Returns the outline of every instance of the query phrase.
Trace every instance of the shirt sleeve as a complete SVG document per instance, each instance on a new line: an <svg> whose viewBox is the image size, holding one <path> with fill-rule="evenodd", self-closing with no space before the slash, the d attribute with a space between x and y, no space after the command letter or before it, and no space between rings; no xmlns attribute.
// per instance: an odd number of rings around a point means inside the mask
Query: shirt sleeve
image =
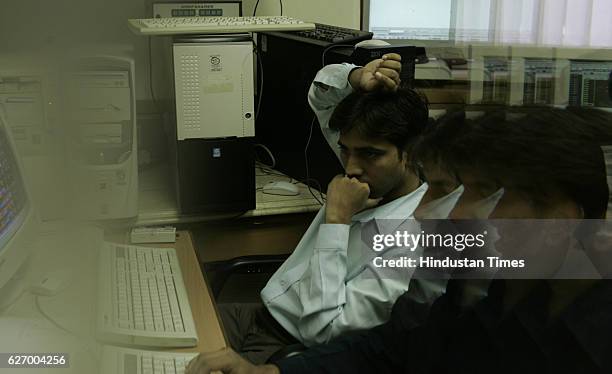
<svg viewBox="0 0 612 374"><path fill-rule="evenodd" d="M273 363L279 368L281 374L303 374L316 372L325 374L396 373L410 372L421 373L442 373L436 363L440 361L444 363L448 347L444 347L448 337L453 335L452 328L456 323L457 309L448 297L442 296L435 301L432 308L432 301L416 301L407 294L399 298L393 309L392 315L389 321L370 330L345 335L326 344L314 346L297 355L281 359ZM410 322L416 317L419 322L415 325Z"/></svg>
<svg viewBox="0 0 612 374"><path fill-rule="evenodd" d="M351 71L358 66L351 64L345 63L343 64L334 64L328 65L319 71L310 87L308 95L308 102L315 113L321 127L322 132L328 143L337 155L339 157L337 146L338 137L338 133L329 129L329 121L336 106L347 96L354 91L348 81L348 77Z"/></svg>
<svg viewBox="0 0 612 374"><path fill-rule="evenodd" d="M400 259L406 255L404 248L391 248L375 254L369 248L365 248L360 267L350 275L347 269L347 250L349 243L350 229L348 225L330 224L321 224L312 255L306 268L301 277L285 291L291 295L284 295L282 300L295 300L299 302L300 312L292 323L297 329L298 339L308 346L327 342L348 331L369 329L388 320L393 304L398 297L407 290L414 269L376 267L373 261L374 256L384 259ZM281 305L280 299L274 303L274 309L292 308L290 305ZM358 231L353 236L357 238L354 244L362 242Z"/></svg>

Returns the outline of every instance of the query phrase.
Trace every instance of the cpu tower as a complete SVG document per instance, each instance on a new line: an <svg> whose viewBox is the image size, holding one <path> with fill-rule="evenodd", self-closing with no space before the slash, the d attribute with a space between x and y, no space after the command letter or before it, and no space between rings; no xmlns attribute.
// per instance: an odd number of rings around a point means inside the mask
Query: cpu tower
<svg viewBox="0 0 612 374"><path fill-rule="evenodd" d="M321 133L320 127L314 113L309 106L307 99L308 90L318 70L325 64L347 62L352 48L333 48L319 41L300 37L296 37L294 33L271 32L258 34L258 54L263 72L259 77L262 90L261 106L256 126L257 140L268 147L276 159L276 169L288 175L325 191L328 184L335 175L343 172L341 164ZM304 154L308 143L307 156Z"/></svg>
<svg viewBox="0 0 612 374"><path fill-rule="evenodd" d="M254 129L253 45L251 37L246 34L218 35L178 37L173 40L173 53L176 108L176 132L173 142L173 162L175 169L177 199L180 212L184 214L215 212L244 211L255 208L255 170L253 149Z"/></svg>
<svg viewBox="0 0 612 374"><path fill-rule="evenodd" d="M136 112L134 66L134 59L122 56L97 55L78 58L65 75L66 122L68 126L67 140L71 195L70 196L74 213L77 217L87 219L117 219L132 218L138 215L138 185Z"/></svg>

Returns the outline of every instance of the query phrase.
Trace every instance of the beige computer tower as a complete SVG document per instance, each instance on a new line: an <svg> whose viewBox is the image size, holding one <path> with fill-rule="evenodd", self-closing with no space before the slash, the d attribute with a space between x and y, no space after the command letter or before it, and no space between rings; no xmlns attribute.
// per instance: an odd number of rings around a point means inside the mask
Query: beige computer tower
<svg viewBox="0 0 612 374"><path fill-rule="evenodd" d="M254 137L255 128L253 66L253 42L248 34L176 38L173 45L177 126L177 140L237 137Z"/></svg>
<svg viewBox="0 0 612 374"><path fill-rule="evenodd" d="M67 141L70 156L68 170L71 180L71 206L76 217L87 219L123 219L138 216L138 187L137 138L134 63L132 58L113 56L93 56L80 58L73 69L66 74L66 110L68 129Z"/></svg>

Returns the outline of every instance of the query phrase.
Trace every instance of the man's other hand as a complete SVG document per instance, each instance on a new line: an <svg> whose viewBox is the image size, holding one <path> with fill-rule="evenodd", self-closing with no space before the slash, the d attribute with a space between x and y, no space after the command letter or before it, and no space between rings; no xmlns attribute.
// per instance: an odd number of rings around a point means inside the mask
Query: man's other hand
<svg viewBox="0 0 612 374"><path fill-rule="evenodd" d="M185 372L187 374L207 374L215 372L220 372L226 374L280 374L279 369L273 365L268 365L256 366L247 361L231 349L227 348L217 352L207 353L202 353L190 361Z"/></svg>
<svg viewBox="0 0 612 374"><path fill-rule="evenodd" d="M363 67L353 70L349 76L349 82L353 88L361 91L370 92L379 90L393 92L397 90L400 84L401 62L401 55L394 53L390 53L382 56L382 59L376 59L370 62Z"/></svg>
<svg viewBox="0 0 612 374"><path fill-rule="evenodd" d="M326 215L326 223L335 224L350 224L353 215L365 209L371 208L377 205L382 199L369 199L370 190L368 184L360 182L357 178L352 178L342 175L337 175L330 183L327 190Z"/></svg>

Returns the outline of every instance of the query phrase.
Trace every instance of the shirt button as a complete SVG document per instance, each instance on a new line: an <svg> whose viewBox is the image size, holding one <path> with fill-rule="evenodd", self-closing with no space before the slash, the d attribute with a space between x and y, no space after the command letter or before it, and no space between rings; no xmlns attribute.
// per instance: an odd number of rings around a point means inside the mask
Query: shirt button
<svg viewBox="0 0 612 374"><path fill-rule="evenodd" d="M285 285L286 287L287 282L283 280L281 280L280 283L280 285L284 287Z"/></svg>

